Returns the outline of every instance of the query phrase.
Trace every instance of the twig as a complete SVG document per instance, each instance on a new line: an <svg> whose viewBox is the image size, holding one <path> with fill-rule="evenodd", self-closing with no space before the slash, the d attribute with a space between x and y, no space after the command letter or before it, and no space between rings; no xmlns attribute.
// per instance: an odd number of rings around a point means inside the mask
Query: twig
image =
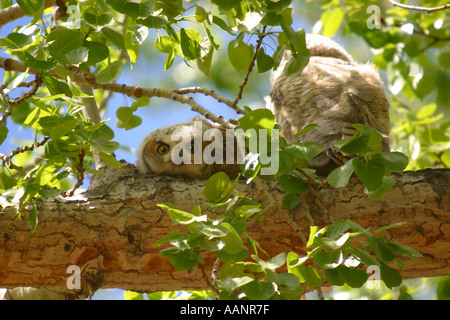
<svg viewBox="0 0 450 320"><path fill-rule="evenodd" d="M262 44L262 39L266 36L265 32L266 26L264 26L261 34L259 35L255 50L255 52L251 63L247 71L247 73L242 84L240 86L238 94L235 99L232 105L232 108L236 107L238 102L242 98L242 94L245 87L248 82L249 76L253 69L257 56L259 50Z"/></svg>
<svg viewBox="0 0 450 320"><path fill-rule="evenodd" d="M397 6L404 9L412 10L423 11L429 13L442 10L448 9L450 8L450 4L447 4L442 6L431 8L417 6L404 4L401 4L397 2L392 0L388 0L392 5Z"/></svg>
<svg viewBox="0 0 450 320"><path fill-rule="evenodd" d="M198 266L202 273L202 275L206 282L208 287L210 287L212 291L213 291L215 295L217 300L219 299L220 294L216 287L211 283L207 275L206 274L204 267L200 262L198 265Z"/></svg>
<svg viewBox="0 0 450 320"><path fill-rule="evenodd" d="M81 149L80 151L79 158L79 162L76 168L78 175L77 183L76 184L70 192L63 192L62 191L61 196L66 197L72 197L77 189L83 184L84 178L84 174L85 170L84 169L83 164L85 153L84 149Z"/></svg>
<svg viewBox="0 0 450 320"><path fill-rule="evenodd" d="M40 76L36 75L36 77L31 86L31 89L25 93L21 96L13 99L8 98L6 94L5 96L8 103L9 104L7 108L0 118L0 125L4 125L4 124L6 120L9 116L14 108L20 104L20 103L33 96L41 85L43 81L43 80ZM4 86L3 85L0 91L4 90Z"/></svg>
<svg viewBox="0 0 450 320"><path fill-rule="evenodd" d="M180 94L197 93L201 93L207 96L210 96L217 100L217 101L225 104L240 114L246 114L246 111L234 104L234 102L228 99L222 97L213 90L205 89L207 88L197 87L193 87L189 88L175 89L174 91Z"/></svg>
<svg viewBox="0 0 450 320"><path fill-rule="evenodd" d="M25 146L17 148L11 152L8 156L1 154L0 153L0 158L3 162L3 163L8 165L9 168L18 171L16 172L21 172L28 171L22 167L16 165L11 162L12 158L16 155L20 153L22 153L26 151L31 151L39 147L44 145L50 138L51 137L45 136L44 139L39 142L37 142L35 146L34 142L33 144L29 146Z"/></svg>

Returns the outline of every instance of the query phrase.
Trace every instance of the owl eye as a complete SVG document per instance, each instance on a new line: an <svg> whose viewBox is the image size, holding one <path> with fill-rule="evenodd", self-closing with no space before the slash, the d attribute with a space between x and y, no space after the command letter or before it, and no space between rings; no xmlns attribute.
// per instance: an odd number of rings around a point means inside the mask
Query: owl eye
<svg viewBox="0 0 450 320"><path fill-rule="evenodd" d="M162 144L159 144L156 150L159 155L164 155L168 153L170 149L170 146L164 143L160 143Z"/></svg>

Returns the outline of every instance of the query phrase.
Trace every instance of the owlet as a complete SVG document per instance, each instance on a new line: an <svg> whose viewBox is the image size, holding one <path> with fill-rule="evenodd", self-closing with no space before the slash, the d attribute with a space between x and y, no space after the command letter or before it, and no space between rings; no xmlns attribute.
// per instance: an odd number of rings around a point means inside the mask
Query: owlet
<svg viewBox="0 0 450 320"><path fill-rule="evenodd" d="M335 141L345 138L349 138L355 130L351 124L361 124L370 126L383 135L382 151L389 152L389 103L386 97L382 81L371 64L357 64L346 51L340 45L328 38L318 35L306 34L306 43L311 55L308 65L304 68L300 76L284 76L283 70L291 55L290 51L286 51L278 69L273 75L273 85L268 102L268 106L276 116L276 122L281 125L282 134L289 144L294 141L293 135L299 131L307 124L313 123L319 125L295 141L304 142L310 141L320 143L324 151L311 160L309 166L316 169L318 174L325 175L338 166L343 164L347 155L342 154L334 145Z"/></svg>
<svg viewBox="0 0 450 320"><path fill-rule="evenodd" d="M142 173L152 173L162 175L180 176L190 178L207 178L216 172L223 171L231 176L236 176L240 171L237 161L238 155L241 150L235 150L236 142L231 128L227 130L220 126L204 120L197 116L190 121L157 129L146 136L141 143L137 153L137 158L136 167Z"/></svg>

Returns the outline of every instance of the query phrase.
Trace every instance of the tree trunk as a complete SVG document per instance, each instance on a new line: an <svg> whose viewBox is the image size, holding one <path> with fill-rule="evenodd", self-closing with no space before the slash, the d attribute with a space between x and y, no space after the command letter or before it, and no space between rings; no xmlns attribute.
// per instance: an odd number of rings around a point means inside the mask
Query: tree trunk
<svg viewBox="0 0 450 320"><path fill-rule="evenodd" d="M15 208L9 207L0 214L0 288L39 287L66 294L90 294L98 288L119 288L143 292L152 292L161 290L196 289L208 289L207 281L198 266L191 271L176 272L167 258L158 254L161 248L152 246L170 231L181 226L173 226L165 211L156 205L168 202L189 213L195 204L202 204L205 200L201 194L205 181L137 174L134 165L126 165L118 169L106 169L104 174L93 179L89 190L69 198L38 199L37 204L39 224L35 232L29 232L26 212L19 220ZM386 231L386 238L411 247L422 253L424 257L414 260L404 259L405 270L401 271L404 278L427 277L450 274L450 213L450 169L429 169L395 176L396 184L385 196L384 201L368 199L361 184L353 177L348 187L339 189L324 187L316 191L320 201L329 212L324 214L311 194L304 195L300 206L290 211L283 208L281 203L284 193L275 182L260 181L265 187L240 183L237 188L249 197L261 201L267 208L260 223L249 226L247 231L271 257L281 252L293 251L301 255L306 251L300 234L291 227L296 224L304 235L308 236L311 216L317 226L330 225L330 216L334 219L350 219L364 227L374 229L400 221L407 224ZM71 265L79 266L81 271L81 290L67 288L67 279L73 274L66 269ZM203 252L206 274L210 276L215 259L214 254Z"/></svg>

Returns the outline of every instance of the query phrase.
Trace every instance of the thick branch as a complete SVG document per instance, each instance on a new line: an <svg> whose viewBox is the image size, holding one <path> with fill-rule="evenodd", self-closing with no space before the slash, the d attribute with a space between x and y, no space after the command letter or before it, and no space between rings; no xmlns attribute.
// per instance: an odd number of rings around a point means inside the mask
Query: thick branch
<svg viewBox="0 0 450 320"><path fill-rule="evenodd" d="M194 289L208 288L201 269L197 268L191 271L175 272L167 257L160 256L153 245L166 234L179 226L172 226L167 214L156 205L169 202L186 211L205 200L200 193L206 181L198 180L181 180L177 178L136 174L135 166L127 165L118 169L107 169L103 175L94 180L89 191L67 198L40 199L37 203L39 224L36 232L30 232L25 218L17 220L15 208L9 208L0 214L0 287L12 288L22 286L42 287L62 293L74 292L66 288L67 266L76 265L82 269L82 289L120 288L144 292L163 290ZM396 175L396 184L385 197L385 201L371 200L364 195L363 186L354 178L348 187L341 189L324 188L317 191L321 202L335 219L350 219L371 230L397 222L407 222L402 226L388 230L386 234L387 238L412 247L423 254L423 258L415 260L403 260L406 267L401 273L405 278L428 277L450 274L450 253L448 249L450 238L450 169L432 169ZM286 215L296 223L303 234L309 234L309 222L304 208L308 207L318 226L329 225L329 217L321 213L311 196L305 196L301 206L287 213L280 205L283 193L275 182L263 182L276 204L264 211L264 216L260 223L249 227L248 234L257 240L271 257L281 252L293 251L301 255L305 253L303 242L287 220ZM253 184L249 186L242 183L237 187L240 191L264 204L268 197ZM205 273L210 275L215 261L214 254L203 252Z"/></svg>

